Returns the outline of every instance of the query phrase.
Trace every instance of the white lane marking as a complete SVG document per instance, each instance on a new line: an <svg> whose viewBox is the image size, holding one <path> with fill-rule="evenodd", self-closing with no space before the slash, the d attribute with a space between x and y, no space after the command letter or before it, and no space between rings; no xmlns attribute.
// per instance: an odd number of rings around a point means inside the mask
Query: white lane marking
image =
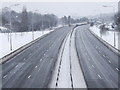
<svg viewBox="0 0 120 90"><path fill-rule="evenodd" d="M18 66L19 65L16 65L16 69Z"/></svg>
<svg viewBox="0 0 120 90"><path fill-rule="evenodd" d="M105 55L102 56L105 57Z"/></svg>
<svg viewBox="0 0 120 90"><path fill-rule="evenodd" d="M120 69L116 68L117 71L120 71L118 70Z"/></svg>
<svg viewBox="0 0 120 90"><path fill-rule="evenodd" d="M48 50L47 49L47 51L48 51Z"/></svg>
<svg viewBox="0 0 120 90"><path fill-rule="evenodd" d="M9 63L11 61L9 60L5 63Z"/></svg>
<svg viewBox="0 0 120 90"><path fill-rule="evenodd" d="M34 67L37 68L37 66Z"/></svg>
<svg viewBox="0 0 120 90"><path fill-rule="evenodd" d="M40 63L42 60L43 59L40 59Z"/></svg>
<svg viewBox="0 0 120 90"><path fill-rule="evenodd" d="M94 65L91 66L94 68Z"/></svg>
<svg viewBox="0 0 120 90"><path fill-rule="evenodd" d="M45 57L45 52L44 55Z"/></svg>
<svg viewBox="0 0 120 90"><path fill-rule="evenodd" d="M25 57L24 60L26 59Z"/></svg>
<svg viewBox="0 0 120 90"><path fill-rule="evenodd" d="M15 56L11 59L15 59L17 57Z"/></svg>
<svg viewBox="0 0 120 90"><path fill-rule="evenodd" d="M29 74L28 79L31 78L31 74L30 76Z"/></svg>
<svg viewBox="0 0 120 90"><path fill-rule="evenodd" d="M110 63L111 63L110 59L109 62Z"/></svg>
<svg viewBox="0 0 120 90"><path fill-rule="evenodd" d="M98 73L98 77L101 78L101 77Z"/></svg>
<svg viewBox="0 0 120 90"><path fill-rule="evenodd" d="M2 78L6 78L8 76L6 75Z"/></svg>

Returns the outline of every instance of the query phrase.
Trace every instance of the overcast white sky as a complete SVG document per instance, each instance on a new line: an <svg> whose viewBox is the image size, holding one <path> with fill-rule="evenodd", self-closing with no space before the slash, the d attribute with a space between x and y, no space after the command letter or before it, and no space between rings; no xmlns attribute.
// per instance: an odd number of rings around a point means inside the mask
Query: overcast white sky
<svg viewBox="0 0 120 90"><path fill-rule="evenodd" d="M108 13L113 12L113 9L109 7L102 7L102 5L113 6L115 9L116 12L118 9L118 4L117 0L115 1L116 0L106 1L97 1L97 2L93 0L88 2L86 1L82 2L84 1L77 2L79 1L74 0L63 2L64 1L60 2L50 1L46 0L48 1L45 0L44 2L40 2L35 0L32 0L28 2L26 1L28 0L25 0L26 2L20 2L20 0L19 1L19 3L17 0L13 0L14 2L14 3L9 0L5 2L5 0L2 3L2 7L6 7L7 5L7 7L14 4L19 4L21 5L14 7L10 7L14 10L18 12L21 12L24 4L29 12L30 11L39 10L39 13L43 13L41 14L48 13L52 13L58 16L59 17L61 17L65 15L71 15L75 17L79 17L84 16L93 15L103 13Z"/></svg>

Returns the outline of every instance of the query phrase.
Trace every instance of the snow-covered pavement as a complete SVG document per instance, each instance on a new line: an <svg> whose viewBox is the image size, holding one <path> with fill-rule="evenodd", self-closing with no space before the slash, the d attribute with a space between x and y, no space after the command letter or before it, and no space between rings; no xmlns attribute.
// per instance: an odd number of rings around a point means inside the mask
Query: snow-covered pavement
<svg viewBox="0 0 120 90"><path fill-rule="evenodd" d="M71 52L70 50L71 54L71 65L72 69L71 69L73 80L73 87L76 88L87 88L85 80L83 76L82 70L79 62L76 50L75 45L75 31L74 31L71 38ZM88 89L83 89L86 90ZM76 30L76 29L75 28L75 30Z"/></svg>
<svg viewBox="0 0 120 90"><path fill-rule="evenodd" d="M49 88L86 88L86 85L83 75L78 59L75 47L75 33L74 31L71 38L69 33L68 35L64 41L59 55L58 59L56 63L55 69L53 73L52 78L50 83Z"/></svg>
<svg viewBox="0 0 120 90"><path fill-rule="evenodd" d="M61 87L68 88L72 88L71 84L72 84L71 80L70 71L70 63L69 50L69 42L70 38L69 37L71 36L68 36L68 38L66 42L62 56L62 57L61 61L62 59L61 64L59 64L60 69L59 67L60 72L58 72L59 76L57 76L58 80L56 83L58 84L57 87L58 88L63 88Z"/></svg>
<svg viewBox="0 0 120 90"><path fill-rule="evenodd" d="M114 31L108 31L104 32L104 36L103 34L101 38L100 31L100 29L98 27L94 26L92 27L90 27L91 32L92 31L98 36L108 43L114 47ZM119 47L120 43L118 40L118 39L120 36L120 32L115 32L115 46L116 44L115 48L120 49Z"/></svg>
<svg viewBox="0 0 120 90"><path fill-rule="evenodd" d="M0 33L0 58L1 58L10 53L17 49L26 44L32 41L33 40L32 37L32 32L18 32L16 33L11 33L12 48L12 51L10 49L10 34L8 33ZM50 30L46 30L45 32L44 30L44 34L42 31L35 31L34 34L34 39L35 39L42 36L43 35L44 35L50 32L50 31L54 31L52 30L48 31Z"/></svg>

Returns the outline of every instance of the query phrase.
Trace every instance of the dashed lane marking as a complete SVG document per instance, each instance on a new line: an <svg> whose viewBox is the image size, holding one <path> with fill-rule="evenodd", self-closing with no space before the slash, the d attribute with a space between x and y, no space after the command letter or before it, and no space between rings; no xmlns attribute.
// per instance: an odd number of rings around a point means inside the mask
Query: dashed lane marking
<svg viewBox="0 0 120 90"><path fill-rule="evenodd" d="M11 61L9 60L5 63L9 63Z"/></svg>
<svg viewBox="0 0 120 90"><path fill-rule="evenodd" d="M42 60L43 59L40 59L40 63Z"/></svg>
<svg viewBox="0 0 120 90"><path fill-rule="evenodd" d="M120 71L118 70L120 69L116 68L117 71Z"/></svg>
<svg viewBox="0 0 120 90"><path fill-rule="evenodd" d="M110 63L111 63L110 59L109 62Z"/></svg>
<svg viewBox="0 0 120 90"><path fill-rule="evenodd" d="M31 74L30 76L29 74L28 79L31 78Z"/></svg>
<svg viewBox="0 0 120 90"><path fill-rule="evenodd" d="M105 57L105 55L102 56Z"/></svg>
<svg viewBox="0 0 120 90"><path fill-rule="evenodd" d="M18 66L19 65L16 65L16 69Z"/></svg>
<svg viewBox="0 0 120 90"><path fill-rule="evenodd" d="M37 68L37 66L34 67Z"/></svg>
<svg viewBox="0 0 120 90"><path fill-rule="evenodd" d="M94 68L94 65L91 66Z"/></svg>
<svg viewBox="0 0 120 90"><path fill-rule="evenodd" d="M8 76L6 75L2 78L6 78Z"/></svg>
<svg viewBox="0 0 120 90"><path fill-rule="evenodd" d="M101 77L98 73L98 76L101 80Z"/></svg>

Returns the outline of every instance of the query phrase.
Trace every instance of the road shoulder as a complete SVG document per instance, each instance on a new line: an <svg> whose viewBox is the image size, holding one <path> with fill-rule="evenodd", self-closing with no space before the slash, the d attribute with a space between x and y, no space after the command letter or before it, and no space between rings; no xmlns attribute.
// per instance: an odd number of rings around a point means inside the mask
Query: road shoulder
<svg viewBox="0 0 120 90"><path fill-rule="evenodd" d="M77 54L75 46L75 34L76 30L75 28L71 37L71 59L72 69L73 83L74 88L87 88L86 84L82 71L81 66L80 66Z"/></svg>
<svg viewBox="0 0 120 90"><path fill-rule="evenodd" d="M75 31L72 32L72 30L66 37L62 45L58 59L56 63L55 70L53 71L52 78L50 82L48 87L51 88L85 88L87 87L85 81L81 68L79 62L77 55L76 49L75 46Z"/></svg>

